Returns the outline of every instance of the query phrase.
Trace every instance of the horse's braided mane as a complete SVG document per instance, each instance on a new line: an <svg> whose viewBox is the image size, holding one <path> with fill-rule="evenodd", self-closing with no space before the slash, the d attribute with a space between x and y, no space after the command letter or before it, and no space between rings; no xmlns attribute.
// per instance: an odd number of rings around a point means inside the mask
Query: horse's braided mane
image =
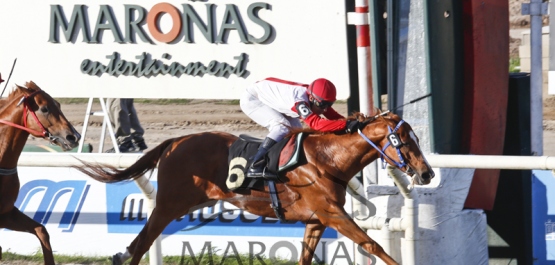
<svg viewBox="0 0 555 265"><path fill-rule="evenodd" d="M353 114L347 117L346 120L357 120L361 122L368 124L381 117L383 119L384 115L380 115L383 113L380 109L376 108L374 108L374 109L370 115L366 115L360 112L353 112ZM335 133L333 132L320 132L308 127L305 127L301 128L289 128L289 132L286 137L292 136L300 133L315 134L326 134Z"/></svg>

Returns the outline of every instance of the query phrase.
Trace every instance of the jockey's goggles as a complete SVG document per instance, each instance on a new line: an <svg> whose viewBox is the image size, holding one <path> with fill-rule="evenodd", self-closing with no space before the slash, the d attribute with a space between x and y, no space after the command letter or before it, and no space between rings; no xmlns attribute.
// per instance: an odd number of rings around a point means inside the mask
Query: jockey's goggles
<svg viewBox="0 0 555 265"><path fill-rule="evenodd" d="M333 102L327 101L321 100L323 101L319 101L315 99L313 99L313 104L317 107L321 109L325 109L332 106L335 103Z"/></svg>

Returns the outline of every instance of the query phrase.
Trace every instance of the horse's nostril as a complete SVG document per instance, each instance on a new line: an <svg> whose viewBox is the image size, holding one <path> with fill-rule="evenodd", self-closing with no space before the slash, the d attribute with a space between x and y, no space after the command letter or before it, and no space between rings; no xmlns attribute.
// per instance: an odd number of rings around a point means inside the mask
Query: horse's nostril
<svg viewBox="0 0 555 265"><path fill-rule="evenodd" d="M427 173L424 173L420 176L424 179L430 179L431 175L430 176L429 172L425 172Z"/></svg>
<svg viewBox="0 0 555 265"><path fill-rule="evenodd" d="M75 136L73 135L67 135L66 138L67 141L71 142L75 142L77 141Z"/></svg>

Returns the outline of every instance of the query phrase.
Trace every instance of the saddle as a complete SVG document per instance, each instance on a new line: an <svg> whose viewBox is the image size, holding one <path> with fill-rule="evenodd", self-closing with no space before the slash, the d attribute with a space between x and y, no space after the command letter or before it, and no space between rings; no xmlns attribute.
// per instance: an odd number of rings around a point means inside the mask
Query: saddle
<svg viewBox="0 0 555 265"><path fill-rule="evenodd" d="M250 161L250 157L254 156L263 140L247 135L242 134L237 141L232 144L229 150L228 161L229 169L226 184L229 189L233 191L237 189L263 189L265 178L246 178L246 172ZM301 133L291 137L285 138L273 146L264 157L268 169L277 173L278 177L275 181L283 182L282 177L286 171L297 165L302 154L301 149L302 145L301 142L305 135Z"/></svg>

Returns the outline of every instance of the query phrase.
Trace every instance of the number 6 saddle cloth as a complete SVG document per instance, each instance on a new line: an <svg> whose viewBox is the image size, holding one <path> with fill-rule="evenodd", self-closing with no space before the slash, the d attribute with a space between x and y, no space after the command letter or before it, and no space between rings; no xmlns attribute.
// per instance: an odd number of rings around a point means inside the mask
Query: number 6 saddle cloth
<svg viewBox="0 0 555 265"><path fill-rule="evenodd" d="M226 184L229 189L235 191L238 189L255 189L262 190L264 187L265 178L250 178L246 177L246 172L251 163L252 158L256 153L263 140L246 135L240 135L240 138L232 144L229 150L228 161L229 169ZM301 157L302 151L302 146L301 142L306 134L301 133L285 138L273 146L265 156L267 169L278 174L278 181L283 182L283 177L286 171L297 165Z"/></svg>

